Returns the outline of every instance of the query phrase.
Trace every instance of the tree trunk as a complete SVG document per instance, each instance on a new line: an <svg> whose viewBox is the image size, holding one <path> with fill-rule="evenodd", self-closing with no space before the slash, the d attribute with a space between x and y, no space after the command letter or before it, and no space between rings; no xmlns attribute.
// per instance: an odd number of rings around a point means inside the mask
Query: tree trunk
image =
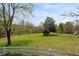
<svg viewBox="0 0 79 59"><path fill-rule="evenodd" d="M0 33L0 40L2 37L2 33Z"/></svg>
<svg viewBox="0 0 79 59"><path fill-rule="evenodd" d="M10 46L11 44L10 33L10 31L7 31L7 46Z"/></svg>

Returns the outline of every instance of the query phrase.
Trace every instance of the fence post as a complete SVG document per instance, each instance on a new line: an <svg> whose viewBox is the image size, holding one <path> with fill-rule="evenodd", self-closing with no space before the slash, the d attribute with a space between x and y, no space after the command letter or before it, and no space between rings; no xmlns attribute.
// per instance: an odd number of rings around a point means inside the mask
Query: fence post
<svg viewBox="0 0 79 59"><path fill-rule="evenodd" d="M51 56L52 56L52 49L48 49L48 55Z"/></svg>

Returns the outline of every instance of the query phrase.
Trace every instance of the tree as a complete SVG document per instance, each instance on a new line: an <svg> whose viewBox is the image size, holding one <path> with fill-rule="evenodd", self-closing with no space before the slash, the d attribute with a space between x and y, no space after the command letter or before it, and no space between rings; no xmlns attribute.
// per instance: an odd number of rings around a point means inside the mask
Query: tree
<svg viewBox="0 0 79 59"><path fill-rule="evenodd" d="M64 25L64 33L72 34L73 32L73 24L70 22L66 22Z"/></svg>
<svg viewBox="0 0 79 59"><path fill-rule="evenodd" d="M73 19L73 24L75 25L76 23L75 29L74 27L75 30L73 31L78 33L79 31L78 32L79 20L79 9L75 9L77 10L67 10L60 15L67 18Z"/></svg>
<svg viewBox="0 0 79 59"><path fill-rule="evenodd" d="M74 30L74 34L77 35L79 35L79 24L75 24L77 25L74 25L74 29L72 30Z"/></svg>
<svg viewBox="0 0 79 59"><path fill-rule="evenodd" d="M1 34L3 34L3 30L4 30L0 21L0 37L1 39L3 35Z"/></svg>
<svg viewBox="0 0 79 59"><path fill-rule="evenodd" d="M32 30L34 26L31 22L26 22L25 25L27 33L32 33Z"/></svg>
<svg viewBox="0 0 79 59"><path fill-rule="evenodd" d="M64 30L63 25L65 24L61 23L60 23L57 29L57 32L62 34L63 32L63 28Z"/></svg>
<svg viewBox="0 0 79 59"><path fill-rule="evenodd" d="M14 3L2 3L0 4L0 17L2 22L1 22L3 26L4 26L6 33L7 36L7 46L11 45L11 39L10 39L10 36L11 36L11 27L12 27L12 23L14 18L17 17L18 18L18 16L19 16L23 14L23 16L27 14L28 15L31 14L32 11L32 5L31 4L14 4ZM25 12L24 12L25 11ZM25 13L25 14L24 13ZM19 15L18 15L19 14Z"/></svg>
<svg viewBox="0 0 79 59"><path fill-rule="evenodd" d="M43 22L40 22L40 25L37 26L38 30L38 32L41 32L42 34L43 30Z"/></svg>
<svg viewBox="0 0 79 59"><path fill-rule="evenodd" d="M47 17L44 24L43 23L44 31L43 32L46 37L49 33L50 32L56 32L55 20L53 18L49 17Z"/></svg>

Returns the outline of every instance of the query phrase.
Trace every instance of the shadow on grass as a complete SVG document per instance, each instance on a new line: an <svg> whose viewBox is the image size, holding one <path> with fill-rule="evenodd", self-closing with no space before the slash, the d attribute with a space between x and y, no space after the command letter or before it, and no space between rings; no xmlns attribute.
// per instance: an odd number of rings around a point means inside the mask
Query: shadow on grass
<svg viewBox="0 0 79 59"><path fill-rule="evenodd" d="M29 40L19 40L21 41L15 41L13 44L13 41L11 46L27 46L33 41Z"/></svg>
<svg viewBox="0 0 79 59"><path fill-rule="evenodd" d="M58 34L50 34L47 36L58 36Z"/></svg>
<svg viewBox="0 0 79 59"><path fill-rule="evenodd" d="M58 34L48 34L50 35L46 35L49 36L58 36ZM44 36L43 34L42 36Z"/></svg>

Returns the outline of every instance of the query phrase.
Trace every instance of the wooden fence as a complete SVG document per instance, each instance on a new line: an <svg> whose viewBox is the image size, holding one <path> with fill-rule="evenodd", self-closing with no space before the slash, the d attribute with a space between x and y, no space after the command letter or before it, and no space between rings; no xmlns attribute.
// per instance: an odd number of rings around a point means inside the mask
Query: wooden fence
<svg viewBox="0 0 79 59"><path fill-rule="evenodd" d="M6 53L16 53L14 52L23 54L23 56L79 56L79 54L69 53L56 50L49 49L43 48L29 47L23 46L20 46L16 47L0 47L0 55L4 55Z"/></svg>

